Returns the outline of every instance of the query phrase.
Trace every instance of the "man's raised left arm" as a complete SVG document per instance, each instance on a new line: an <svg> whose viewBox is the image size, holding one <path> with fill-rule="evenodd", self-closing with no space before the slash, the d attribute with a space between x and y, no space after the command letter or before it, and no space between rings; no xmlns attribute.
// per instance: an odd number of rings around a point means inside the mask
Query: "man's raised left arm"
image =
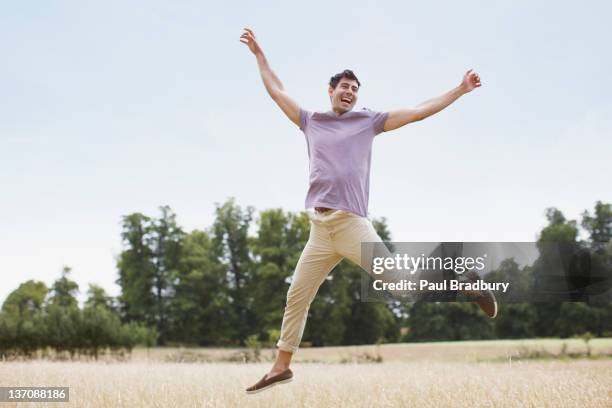
<svg viewBox="0 0 612 408"><path fill-rule="evenodd" d="M453 89L437 97L428 100L420 104L413 108L407 108L394 111L390 111L384 126L383 130L388 131L396 129L409 123L422 120L444 109L460 97L476 88L481 86L479 75L470 69L464 76L460 85Z"/></svg>

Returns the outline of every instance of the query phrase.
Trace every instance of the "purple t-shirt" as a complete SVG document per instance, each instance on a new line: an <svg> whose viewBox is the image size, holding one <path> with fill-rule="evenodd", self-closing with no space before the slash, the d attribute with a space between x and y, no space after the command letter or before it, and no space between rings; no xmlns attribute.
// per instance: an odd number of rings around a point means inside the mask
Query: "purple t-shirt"
<svg viewBox="0 0 612 408"><path fill-rule="evenodd" d="M326 207L351 212L363 217L368 217L369 184L372 144L375 136L383 131L384 124L388 116L388 112L376 112L365 109L360 111L350 111L338 116L332 111L324 112L312 112L300 109L300 129L304 132L308 148L310 177L310 184L305 203L307 209L315 207Z"/></svg>

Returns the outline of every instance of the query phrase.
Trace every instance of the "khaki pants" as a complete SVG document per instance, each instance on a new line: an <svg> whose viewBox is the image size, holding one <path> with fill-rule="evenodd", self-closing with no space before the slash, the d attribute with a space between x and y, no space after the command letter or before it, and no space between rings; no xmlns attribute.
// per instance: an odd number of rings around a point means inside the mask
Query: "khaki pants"
<svg viewBox="0 0 612 408"><path fill-rule="evenodd" d="M362 265L361 248L361 242L382 242L369 219L346 211L338 210L331 210L323 213L309 213L311 224L309 239L298 261L289 290L281 329L281 334L276 346L281 350L294 353L298 349L305 327L309 308L320 286L332 269L344 258L348 259L358 265L371 274L371 262L367 265ZM388 281L395 279L390 273L383 278ZM385 256L391 256L387 250Z"/></svg>

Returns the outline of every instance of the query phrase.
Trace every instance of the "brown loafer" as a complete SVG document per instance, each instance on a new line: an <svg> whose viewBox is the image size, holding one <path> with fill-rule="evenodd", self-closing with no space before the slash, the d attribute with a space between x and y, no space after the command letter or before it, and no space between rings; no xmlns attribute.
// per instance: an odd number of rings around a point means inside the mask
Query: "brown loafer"
<svg viewBox="0 0 612 408"><path fill-rule="evenodd" d="M487 316L491 318L495 318L498 311L498 306L494 294L489 290L482 291L478 290L465 290L459 292L465 294L468 299L476 303ZM474 271L469 271L464 274L464 280L470 282L475 282L481 279L479 274Z"/></svg>
<svg viewBox="0 0 612 408"><path fill-rule="evenodd" d="M278 384L289 383L293 378L293 374L290 369L286 369L286 370L272 377L267 378L267 374L260 380L254 385L246 389L246 394L253 394L262 391L271 387Z"/></svg>

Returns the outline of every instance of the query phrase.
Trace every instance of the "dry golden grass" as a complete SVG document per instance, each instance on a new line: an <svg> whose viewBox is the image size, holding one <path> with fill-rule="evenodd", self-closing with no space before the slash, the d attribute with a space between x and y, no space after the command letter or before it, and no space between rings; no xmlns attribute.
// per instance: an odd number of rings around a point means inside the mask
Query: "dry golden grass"
<svg viewBox="0 0 612 408"><path fill-rule="evenodd" d="M385 362L368 364L338 364L333 362L366 353L376 354L377 347L371 346L300 349L295 357L294 381L254 395L246 395L244 389L261 378L271 364L212 363L192 364L164 362L166 356L177 351L169 349L155 349L148 352L139 349L131 362L0 362L0 386L70 386L70 403L36 403L0 404L0 406L33 407L191 407L494 407L612 407L612 362L611 358L517 361L509 358L525 347L557 353L565 341L553 340L467 342L382 345L377 349ZM594 355L610 353L612 347L611 339L598 339L590 342ZM223 358L237 350L217 349L197 349L193 351L217 358ZM579 351L584 348L584 341L565 339L567 351ZM320 363L305 363L309 360L325 361Z"/></svg>
<svg viewBox="0 0 612 408"><path fill-rule="evenodd" d="M546 339L471 341L384 344L379 346L370 345L358 346L346 346L315 348L300 348L294 357L294 362L337 362L367 353L371 355L380 355L384 362L405 362L426 361L455 362L478 362L496 360L508 360L519 355L526 350L537 351L544 351L554 354L559 354L565 345L567 353L585 353L586 345L582 339ZM133 352L132 361L173 361L182 351L176 348L156 348L148 351L141 349L137 349ZM202 360L217 361L228 359L240 349L206 348L182 349L191 355L199 355ZM612 338L597 338L590 341L593 355L612 354ZM263 349L262 356L269 359L273 353L271 349Z"/></svg>
<svg viewBox="0 0 612 408"><path fill-rule="evenodd" d="M561 407L612 407L612 360L584 360L566 362L477 363L431 362L364 364L296 364L294 368L295 378L292 383L278 386L255 395L246 395L243 389L259 379L268 368L269 364L241 364L221 363L201 364L151 363L139 362L106 364L102 363L56 362L13 362L0 364L0 386L69 386L71 403L67 404L49 403L13 404L18 407L68 406L81 407L320 407Z"/></svg>

